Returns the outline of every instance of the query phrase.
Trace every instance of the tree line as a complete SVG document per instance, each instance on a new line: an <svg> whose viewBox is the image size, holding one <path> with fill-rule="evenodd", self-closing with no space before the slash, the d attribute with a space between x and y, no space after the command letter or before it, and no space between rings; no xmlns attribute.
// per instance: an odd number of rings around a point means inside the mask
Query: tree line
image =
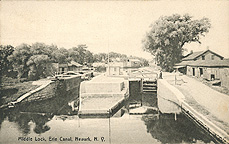
<svg viewBox="0 0 229 144"><path fill-rule="evenodd" d="M24 78L34 80L44 77L48 76L51 71L52 67L52 63L65 63L69 62L73 60L81 64L85 64L96 62L108 62L108 57L106 53L94 54L88 50L86 45L79 45L75 47L68 49L63 48L59 48L55 45L47 45L43 43L35 43L31 45L23 44L15 47L8 45L5 46L1 45L0 48L0 81L2 76L7 75L14 73L18 73L16 75L18 79ZM180 62L183 56L183 52L185 51L184 45L188 43L195 42L201 43L200 40L201 36L205 36L207 32L208 33L211 26L209 18L203 18L199 20L192 19L194 18L188 14L181 15L177 14L174 14L170 16L162 16L156 21L150 25L150 30L146 34L142 42L143 44L143 50L149 52L155 56L157 64L166 71L172 71L175 64ZM140 60L144 66L149 65L146 59L130 56L132 57L127 57L126 55L113 52L109 52L110 61L115 59L119 59L121 61L125 61L131 58L136 58Z"/></svg>
<svg viewBox="0 0 229 144"><path fill-rule="evenodd" d="M4 75L14 77L20 79L36 80L42 78L52 75L53 70L53 63L67 63L73 60L78 63L83 65L87 64L91 64L94 62L108 62L108 57L106 53L94 54L88 50L86 45L80 45L73 47L69 49L63 48L59 48L55 45L47 45L44 43L36 43L30 45L24 43L15 47L8 45L0 45L0 80ZM110 61L115 58L120 59L120 61L124 61L128 60L127 55L113 52L109 52ZM130 58L135 58L139 59L142 63L142 65L147 65L148 63L146 59L131 56Z"/></svg>

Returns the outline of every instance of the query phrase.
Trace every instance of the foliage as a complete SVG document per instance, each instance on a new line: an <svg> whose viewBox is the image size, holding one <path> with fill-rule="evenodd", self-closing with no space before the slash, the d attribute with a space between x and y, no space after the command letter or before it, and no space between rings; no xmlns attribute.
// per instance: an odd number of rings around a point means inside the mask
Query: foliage
<svg viewBox="0 0 229 144"><path fill-rule="evenodd" d="M127 55L114 52L110 52L109 54L110 62L111 62L117 59L120 61L127 61L128 59ZM104 53L100 53L98 54L94 54L93 57L94 62L108 62L108 54Z"/></svg>
<svg viewBox="0 0 229 144"><path fill-rule="evenodd" d="M22 44L18 46L15 49L15 50L12 55L8 58L13 64L13 66L16 71L18 71L18 77L19 79L23 77L26 77L29 71L29 67L27 67L26 63L32 54L31 53L31 47L29 45L25 44Z"/></svg>
<svg viewBox="0 0 229 144"><path fill-rule="evenodd" d="M30 57L26 64L30 67L30 70L28 74L28 78L31 80L36 80L43 77L44 77L48 76L45 74L46 70L46 65L49 64L50 60L49 56L47 55L39 54L41 55L34 55Z"/></svg>
<svg viewBox="0 0 229 144"><path fill-rule="evenodd" d="M101 62L106 63L108 59L108 57L106 53L94 54L88 50L86 45L79 45L75 47L70 48L72 49L59 48L55 45L47 45L43 43L37 43L39 42L35 43L31 44L33 45L24 44L18 45L8 58L7 60L13 64L13 67L16 72L17 70L18 76L17 74L18 79L36 80L42 78L53 75L57 70L57 63L67 63L73 60L73 61L77 62L81 64L86 64L89 66L94 62ZM109 53L110 57L110 61L116 60L118 59L121 61L125 61L129 58L126 55L113 52ZM105 67L101 67L97 70L101 71L105 71ZM144 59L141 59L137 57L136 58L142 61L142 63L148 62Z"/></svg>
<svg viewBox="0 0 229 144"><path fill-rule="evenodd" d="M98 54L94 54L93 57L93 61L96 62L106 62L107 60L107 54L105 53L100 53Z"/></svg>
<svg viewBox="0 0 229 144"><path fill-rule="evenodd" d="M205 36L211 26L208 18L203 18L199 20L192 20L192 17L187 14L183 15L175 14L171 16L163 16L161 17L155 22L150 26L150 30L146 35L143 41L143 48L144 50L149 52L153 55L155 55L157 62L161 67L167 71L171 71L173 69L173 65L181 60L184 49L183 47L185 43L196 42L201 43L200 40L200 36Z"/></svg>
<svg viewBox="0 0 229 144"><path fill-rule="evenodd" d="M69 57L73 60L81 64L90 63L94 62L93 61L93 55L88 49L87 51L87 46L85 45L78 45L77 47L73 47L73 48L69 50Z"/></svg>
<svg viewBox="0 0 229 144"><path fill-rule="evenodd" d="M72 61L70 60L72 59L68 59L69 55L69 51L68 50L64 48L60 48L60 49L53 51L52 55L55 62L60 63L64 63Z"/></svg>
<svg viewBox="0 0 229 144"><path fill-rule="evenodd" d="M13 52L14 51L14 47L10 45L5 45L7 46L0 45L0 83L1 85L1 80L3 75L5 75L12 66L10 65L12 65L10 61L9 62L8 58Z"/></svg>

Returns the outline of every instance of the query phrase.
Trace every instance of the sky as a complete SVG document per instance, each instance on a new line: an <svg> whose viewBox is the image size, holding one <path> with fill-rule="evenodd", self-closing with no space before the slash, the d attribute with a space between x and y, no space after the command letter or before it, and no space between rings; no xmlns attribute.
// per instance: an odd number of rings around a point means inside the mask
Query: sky
<svg viewBox="0 0 229 144"><path fill-rule="evenodd" d="M54 44L59 47L70 48L78 45L79 44L86 44L91 52L96 53L112 51L129 55L138 56L149 59L153 57L148 53L143 51L141 42L146 32L149 31L149 26L161 16L168 16L176 13L179 14L184 14L189 13L195 19L200 19L207 16L211 21L212 27L205 37L201 38L202 44L194 43L187 44L183 46L189 50L198 51L209 49L227 58L229 57L229 1L193 1L110 1L0 1L0 13L1 17L0 26L0 43L4 45L8 44L16 46L22 43L31 44L37 42L42 42L48 44Z"/></svg>

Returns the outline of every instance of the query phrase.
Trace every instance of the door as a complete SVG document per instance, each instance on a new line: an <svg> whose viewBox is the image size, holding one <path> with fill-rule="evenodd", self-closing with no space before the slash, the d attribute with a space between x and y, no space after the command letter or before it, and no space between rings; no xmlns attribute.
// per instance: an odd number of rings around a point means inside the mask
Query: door
<svg viewBox="0 0 229 144"><path fill-rule="evenodd" d="M192 68L193 72L193 76L195 76L195 68Z"/></svg>
<svg viewBox="0 0 229 144"><path fill-rule="evenodd" d="M203 68L199 68L200 72L200 76L203 75Z"/></svg>
<svg viewBox="0 0 229 144"><path fill-rule="evenodd" d="M61 68L61 74L64 73L64 68Z"/></svg>

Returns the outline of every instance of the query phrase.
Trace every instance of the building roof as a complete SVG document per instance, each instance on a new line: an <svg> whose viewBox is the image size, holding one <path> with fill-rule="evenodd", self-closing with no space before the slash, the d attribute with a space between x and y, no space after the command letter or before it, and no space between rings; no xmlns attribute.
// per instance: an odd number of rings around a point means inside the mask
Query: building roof
<svg viewBox="0 0 229 144"><path fill-rule="evenodd" d="M68 66L68 64L66 63L59 63L58 66L63 68L67 68Z"/></svg>
<svg viewBox="0 0 229 144"><path fill-rule="evenodd" d="M129 59L129 61L140 62L140 60L138 59Z"/></svg>
<svg viewBox="0 0 229 144"><path fill-rule="evenodd" d="M175 65L176 66L195 66L210 67L229 67L229 59L224 59L226 60L211 60L205 61L207 60L201 61L182 61L182 62Z"/></svg>
<svg viewBox="0 0 229 144"><path fill-rule="evenodd" d="M74 61L70 61L72 62L68 63L68 66L71 66L82 67L82 65Z"/></svg>
<svg viewBox="0 0 229 144"><path fill-rule="evenodd" d="M187 54L189 55L181 60L193 60L204 53L206 51L196 51L198 52L194 52L190 54Z"/></svg>
<svg viewBox="0 0 229 144"><path fill-rule="evenodd" d="M189 54L184 58L181 60L184 61L193 60L207 52L210 52L222 58L223 58L223 57L210 50L206 50L204 51L192 52L194 53Z"/></svg>
<svg viewBox="0 0 229 144"><path fill-rule="evenodd" d="M124 63L122 62L110 62L109 65L106 66L109 67L107 66L111 67L123 67L124 65Z"/></svg>

